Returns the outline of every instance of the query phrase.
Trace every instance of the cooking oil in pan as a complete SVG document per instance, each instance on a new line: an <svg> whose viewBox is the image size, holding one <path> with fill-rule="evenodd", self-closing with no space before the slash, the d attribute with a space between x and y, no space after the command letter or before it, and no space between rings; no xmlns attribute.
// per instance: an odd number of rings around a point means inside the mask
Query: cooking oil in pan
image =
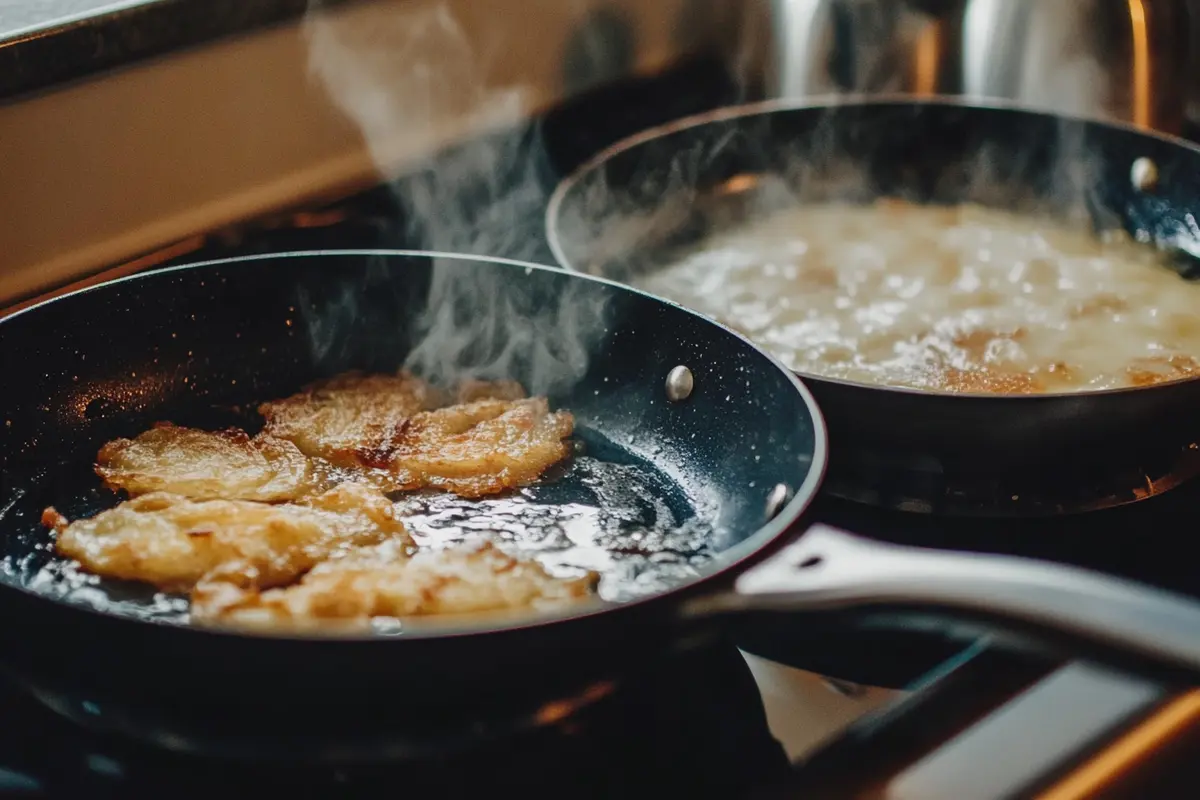
<svg viewBox="0 0 1200 800"><path fill-rule="evenodd" d="M601 575L598 591L603 600L622 601L659 592L697 574L697 569L713 557L712 530L673 483L648 464L577 456L542 483L509 495L476 501L438 492L396 496L397 510L419 545L433 548L449 546L483 534L511 553L538 559L551 573L568 578L592 569ZM57 491L20 491L0 502L0 525L9 553L0 559L0 581L22 585L46 595L113 613L168 622L187 622L187 597L157 592L144 585L99 578L54 555L52 537L39 523L42 508L51 503L70 519L90 516L118 502L117 496L100 487L90 469L79 469L78 477L54 480Z"/></svg>
<svg viewBox="0 0 1200 800"><path fill-rule="evenodd" d="M696 574L696 568L712 558L710 528L694 517L682 520L666 499L662 479L644 466L611 463L583 456L576 459L564 479L497 500L471 501L443 494L414 497L400 501L401 515L419 545L445 546L477 533L487 533L503 547L537 558L550 572L567 578L592 569L603 576L598 590L604 599L618 601L656 592Z"/></svg>

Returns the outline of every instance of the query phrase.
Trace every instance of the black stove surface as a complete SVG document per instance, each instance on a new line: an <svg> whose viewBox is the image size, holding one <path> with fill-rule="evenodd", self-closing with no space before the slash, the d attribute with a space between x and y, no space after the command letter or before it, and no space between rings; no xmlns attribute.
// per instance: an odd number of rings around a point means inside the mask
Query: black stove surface
<svg viewBox="0 0 1200 800"><path fill-rule="evenodd" d="M89 733L53 713L6 682L0 682L0 797L117 797L124 798L376 796L459 797L508 791L526 796L625 797L671 792L693 796L735 796L787 774L789 765L783 749L770 735L758 690L743 658L731 644L722 643L656 666L640 678L617 686L611 695L586 710L495 744L389 765L330 767L219 761L169 753L116 738Z"/></svg>

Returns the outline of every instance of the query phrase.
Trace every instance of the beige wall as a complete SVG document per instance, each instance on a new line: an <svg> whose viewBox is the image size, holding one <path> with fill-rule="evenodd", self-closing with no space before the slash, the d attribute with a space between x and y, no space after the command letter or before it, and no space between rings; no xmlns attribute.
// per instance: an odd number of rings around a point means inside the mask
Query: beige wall
<svg viewBox="0 0 1200 800"><path fill-rule="evenodd" d="M367 54L356 67L371 71L391 115L406 118L373 153L393 166L497 120L462 113L479 105L477 95L454 97L478 74L492 87L521 86L518 113L524 114L559 99L562 51L567 38L595 2L588 0L454 0L448 4L418 0L378 0L338 10L319 26L295 24L226 41L115 72L50 93L0 106L0 300L27 295L198 233L314 195L323 195L378 179L374 161L357 128L329 99L322 76L309 70L310 44L333 41ZM635 17L638 31L637 68L650 69L670 58L684 2L646 3L626 0L604 3ZM415 59L439 75L433 97L424 97L386 77L403 66L405 58ZM463 47L476 53L473 72L463 72ZM442 25L437 37L415 37L414 30ZM456 30L448 34L438 9L448 10ZM414 43L432 41L439 46L414 47Z"/></svg>

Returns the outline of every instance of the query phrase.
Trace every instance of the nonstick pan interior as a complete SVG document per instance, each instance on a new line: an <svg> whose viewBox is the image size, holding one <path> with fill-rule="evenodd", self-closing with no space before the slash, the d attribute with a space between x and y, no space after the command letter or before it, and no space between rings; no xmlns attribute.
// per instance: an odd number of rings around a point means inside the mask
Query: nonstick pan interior
<svg viewBox="0 0 1200 800"><path fill-rule="evenodd" d="M1200 214L1200 152L1188 143L1124 127L1007 107L974 105L950 99L874 98L798 104L770 103L720 110L638 134L597 155L558 186L547 211L547 234L558 261L571 269L630 281L713 233L780 209L827 201L868 202L883 195L928 204L974 203L1090 225L1099 230L1121 229L1172 254L1175 266L1188 278L1196 277L1200 237L1193 220ZM803 375L826 415L833 444L827 489L847 499L908 510L950 514L1039 515L1086 511L1139 500L1175 485L1200 471L1200 425L1191 411L1200 400L1200 381L1188 379L1140 389L1016 396L959 394L889 388Z"/></svg>
<svg viewBox="0 0 1200 800"><path fill-rule="evenodd" d="M818 483L824 456L824 431L812 400L788 372L736 335L676 306L606 283L550 269L491 260L407 253L326 252L248 258L159 271L85 290L18 313L0 323L0 362L7 389L0 398L0 548L0 651L11 670L69 696L136 698L146 706L181 701L229 726L262 705L280 681L301 689L337 674L356 675L339 700L347 707L379 702L378 687L412 679L430 687L424 697L405 700L447 707L492 693L486 674L507 674L506 695L536 693L674 645L652 622L671 611L656 604L681 589L722 580L723 572L778 537L794 522ZM610 601L572 612L573 625L523 618L463 627L418 626L340 640L335 647L303 636L249 637L179 625L178 600L124 585L82 586L69 570L48 569L50 539L37 520L50 503L67 515L89 513L117 501L89 471L101 443L136 433L158 420L208 427L253 424L253 407L315 380L351 369L388 372L402 366L418 341L433 297L433 307L455 313L454 328L477 333L457 343L458 359L430 358L427 369L516 379L575 414L583 450L540 488L473 506L441 497L413 500L416 530L436 538L486 526L555 564L556 554L575 543L576 557L613 560ZM180 700L180 681L204 682L204 664L220 663L233 694L214 704L211 694ZM677 365L689 368L694 388L684 399L668 400L667 376ZM501 359L496 346L503 335L520 344ZM146 654L143 668L130 669L133 653ZM438 686L456 687L449 700ZM567 633L547 637L547 626Z"/></svg>
<svg viewBox="0 0 1200 800"><path fill-rule="evenodd" d="M390 372L402 367L428 316L422 313L431 292L438 303L458 303L473 321L455 321L459 337L423 363L428 372L515 377L575 413L580 427L575 456L540 485L518 495L469 502L439 493L405 496L403 506L417 533L435 541L490 529L564 567L606 566L591 560L614 559L601 595L612 602L648 595L710 571L712 558L749 538L767 521L766 502L775 484L803 485L818 441L817 425L798 393L773 364L736 337L687 312L600 282L499 262L400 255L324 254L236 260L146 275L61 299L5 322L0 342L10 383L4 410L5 550L11 580L55 592L77 583L53 568L38 517L48 503L70 518L90 515L120 499L102 486L91 469L98 446L114 436L133 436L157 420L212 429L235 425L253 432L261 424L254 409L261 401L283 396L318 378L354 369ZM174 601L122 586L118 594L138 599L117 609L168 620L176 616ZM671 402L666 379L675 366L687 366L695 388L686 400ZM520 351L509 359L494 338L513 337ZM97 596L92 586L70 593L78 601Z"/></svg>

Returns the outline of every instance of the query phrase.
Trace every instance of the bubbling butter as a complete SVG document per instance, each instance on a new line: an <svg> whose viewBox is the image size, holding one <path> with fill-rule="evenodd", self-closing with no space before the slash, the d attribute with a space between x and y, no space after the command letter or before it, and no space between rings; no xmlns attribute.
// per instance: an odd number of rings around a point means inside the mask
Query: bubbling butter
<svg viewBox="0 0 1200 800"><path fill-rule="evenodd" d="M868 384L965 393L1016 394L1089 391L1153 384L1200 374L1200 283L1189 282L1165 264L1161 253L1120 233L1101 236L1031 216L972 205L944 207L883 200L867 206L832 204L791 208L710 238L661 269L636 280L637 287L675 301L738 329L798 372Z"/></svg>

